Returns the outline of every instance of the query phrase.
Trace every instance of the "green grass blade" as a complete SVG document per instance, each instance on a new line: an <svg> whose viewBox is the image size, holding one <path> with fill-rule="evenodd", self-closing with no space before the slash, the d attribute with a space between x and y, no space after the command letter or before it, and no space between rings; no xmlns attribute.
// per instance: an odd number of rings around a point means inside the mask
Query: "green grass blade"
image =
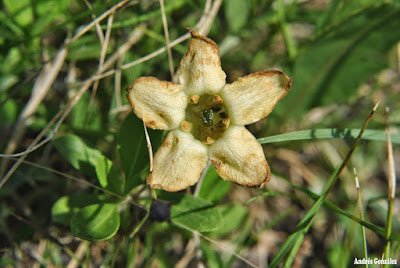
<svg viewBox="0 0 400 268"><path fill-rule="evenodd" d="M348 218L353 221L361 225L382 236L385 236L386 232L384 228L376 225L364 220L359 218L348 212L340 208L339 208L329 201L325 200L323 204L329 209ZM288 183L292 187L304 193L314 200L318 200L321 196L301 186L294 184L288 180L283 178L282 178L284 181ZM400 241L400 233L392 233L390 239Z"/></svg>
<svg viewBox="0 0 400 268"><path fill-rule="evenodd" d="M337 138L346 139L353 139L357 138L357 136L361 129L339 128L327 128L325 129L314 129L304 130L286 133L263 138L259 138L258 141L261 144L290 141L306 140L323 139L333 139ZM385 132L381 130L365 130L365 131L362 137L363 140L379 141L386 142L387 138ZM400 134L390 134L392 143L400 144Z"/></svg>
<svg viewBox="0 0 400 268"><path fill-rule="evenodd" d="M376 225L354 215L338 207L329 201L325 200L323 205L329 209L334 212L342 215L370 230L384 237L386 234L385 228ZM289 180L283 177L279 174L274 174L292 187L302 192L314 200L318 200L321 196L318 194L313 192L306 188L293 183ZM244 207L245 206L257 199L261 197L278 196L283 193L273 192L265 192L251 198L244 203ZM400 233L396 232L392 232L390 238L393 240L400 241ZM267 229L273 226L272 222L270 222L269 227L264 229ZM380 200L383 197L379 197Z"/></svg>

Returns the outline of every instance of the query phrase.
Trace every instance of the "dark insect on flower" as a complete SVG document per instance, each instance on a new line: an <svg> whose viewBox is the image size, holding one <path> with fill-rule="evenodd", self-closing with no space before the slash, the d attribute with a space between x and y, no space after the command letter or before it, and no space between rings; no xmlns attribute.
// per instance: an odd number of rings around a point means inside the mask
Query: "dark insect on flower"
<svg viewBox="0 0 400 268"><path fill-rule="evenodd" d="M201 112L201 121L204 126L213 126L214 122L214 113L212 109L206 109Z"/></svg>

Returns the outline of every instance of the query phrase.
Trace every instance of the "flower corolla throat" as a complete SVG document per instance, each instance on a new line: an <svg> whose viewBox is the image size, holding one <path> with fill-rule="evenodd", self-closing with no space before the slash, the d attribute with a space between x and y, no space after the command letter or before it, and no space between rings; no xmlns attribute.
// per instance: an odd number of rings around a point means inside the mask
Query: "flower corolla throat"
<svg viewBox="0 0 400 268"><path fill-rule="evenodd" d="M179 84L161 81L154 77L143 77L136 79L128 89L127 97L135 114L150 128L170 131L160 147L154 155L153 170L146 180L151 188L163 189L169 191L180 191L196 183L208 161L212 163L222 179L244 186L263 186L272 176L262 148L255 138L244 126L255 122L267 116L272 110L278 101L286 95L291 87L291 78L281 71L276 70L259 72L242 77L230 84L226 84L226 75L221 66L218 46L210 39L199 34L193 30L189 29L192 36L187 53L183 57L177 72Z"/></svg>

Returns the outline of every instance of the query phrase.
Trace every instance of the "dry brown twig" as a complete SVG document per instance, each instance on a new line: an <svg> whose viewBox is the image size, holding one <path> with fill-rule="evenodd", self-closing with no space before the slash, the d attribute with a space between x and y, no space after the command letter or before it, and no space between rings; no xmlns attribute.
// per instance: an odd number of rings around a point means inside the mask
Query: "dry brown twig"
<svg viewBox="0 0 400 268"><path fill-rule="evenodd" d="M105 59L108 46L111 34L112 25L113 19L113 14L115 13L111 13L109 17L108 16L107 27L105 38L102 34L102 31L98 34L101 45L101 53L99 63L99 67L97 68L101 69ZM84 122L84 125L86 125L89 119L91 107L93 106L94 100L97 93L98 87L100 80L96 80L93 84L92 88L92 92L91 96L86 115ZM97 22L98 27L101 27L100 26Z"/></svg>
<svg viewBox="0 0 400 268"><path fill-rule="evenodd" d="M169 44L170 42L168 27L168 24L165 12L164 4L164 0L159 0L160 4L163 25L167 51L169 64L171 79L174 79L174 69L172 55L171 48Z"/></svg>

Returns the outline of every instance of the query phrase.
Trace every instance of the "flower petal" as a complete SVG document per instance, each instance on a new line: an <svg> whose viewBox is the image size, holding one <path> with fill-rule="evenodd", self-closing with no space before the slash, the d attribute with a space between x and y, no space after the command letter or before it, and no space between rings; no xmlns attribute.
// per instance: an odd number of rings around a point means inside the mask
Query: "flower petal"
<svg viewBox="0 0 400 268"><path fill-rule="evenodd" d="M217 172L224 180L233 182L243 186L262 186L269 180L271 175L269 166L266 160L261 146L247 129L242 126L232 126L226 130L223 136L212 145L209 150L209 158L216 168Z"/></svg>
<svg viewBox="0 0 400 268"><path fill-rule="evenodd" d="M184 87L186 92L189 96L193 95L212 94L218 93L224 86L226 82L226 75L222 69L219 54L219 49L215 42L210 39L205 37L190 29L190 32L192 36L187 53L185 55L182 59L177 74L178 72L179 81Z"/></svg>
<svg viewBox="0 0 400 268"><path fill-rule="evenodd" d="M140 77L131 84L127 90L127 97L136 115L145 122L147 127L166 130L177 128L184 118L185 116L185 109L187 105L187 98L180 85L165 81L161 81L154 77Z"/></svg>
<svg viewBox="0 0 400 268"><path fill-rule="evenodd" d="M208 160L207 151L206 147L200 142L193 138L191 134L183 132L179 130L174 130L169 133L156 153L154 159L153 171L150 174L147 179L147 183L153 188L162 189L169 191L180 191L194 184L198 181L202 171L205 167Z"/></svg>
<svg viewBox="0 0 400 268"><path fill-rule="evenodd" d="M231 84L227 84L221 92L221 97L223 98L228 109L230 118L235 125L245 125L253 123L267 116L275 106L277 102L287 94L291 86L291 79L283 72L274 70L254 73L244 77L240 78Z"/></svg>

